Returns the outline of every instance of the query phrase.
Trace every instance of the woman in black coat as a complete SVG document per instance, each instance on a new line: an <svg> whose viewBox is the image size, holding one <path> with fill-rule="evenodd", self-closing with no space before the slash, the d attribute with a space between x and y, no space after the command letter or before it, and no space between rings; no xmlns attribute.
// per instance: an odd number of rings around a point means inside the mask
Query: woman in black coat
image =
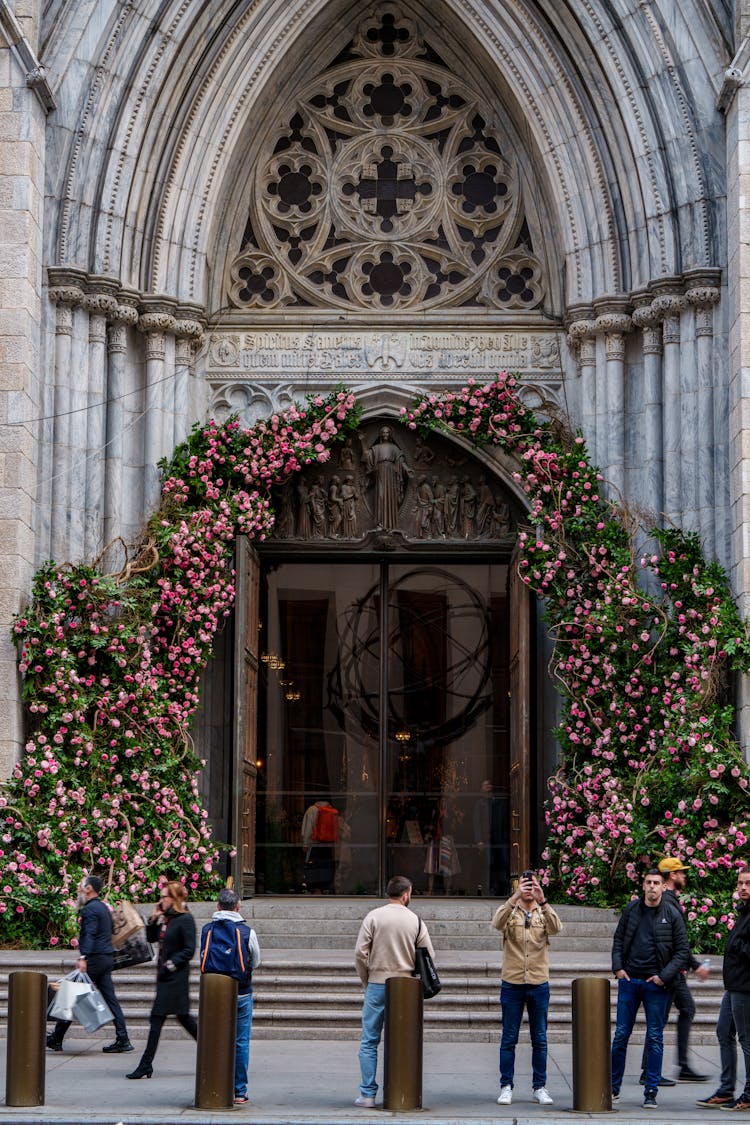
<svg viewBox="0 0 750 1125"><path fill-rule="evenodd" d="M146 927L148 941L158 941L157 983L155 1000L151 1011L149 1036L144 1053L135 1071L126 1076L130 1079L151 1078L153 1071L152 1064L164 1022L168 1015L175 1015L180 1023L193 1038L197 1039L197 1023L189 1010L189 968L196 946L196 929L194 920L186 908L187 893L180 882L169 882L162 887L160 900Z"/></svg>

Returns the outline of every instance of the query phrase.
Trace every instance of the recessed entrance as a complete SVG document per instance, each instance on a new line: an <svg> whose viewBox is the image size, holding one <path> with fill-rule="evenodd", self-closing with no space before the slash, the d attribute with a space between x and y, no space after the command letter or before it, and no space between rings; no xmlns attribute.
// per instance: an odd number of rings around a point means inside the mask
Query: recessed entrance
<svg viewBox="0 0 750 1125"><path fill-rule="evenodd" d="M391 874L407 874L421 893L454 895L503 894L510 875L510 657L509 566L492 562L440 565L403 561L340 562L267 562L263 568L261 684L257 756L256 892L277 893L303 890L345 894L380 894ZM317 840L311 836L309 808L328 802L338 811L337 839Z"/></svg>

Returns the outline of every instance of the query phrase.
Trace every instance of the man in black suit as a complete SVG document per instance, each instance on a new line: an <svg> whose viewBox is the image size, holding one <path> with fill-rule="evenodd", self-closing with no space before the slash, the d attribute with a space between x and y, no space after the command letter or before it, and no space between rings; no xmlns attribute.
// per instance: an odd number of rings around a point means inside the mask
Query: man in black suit
<svg viewBox="0 0 750 1125"><path fill-rule="evenodd" d="M75 967L81 972L87 973L114 1016L116 1036L115 1042L101 1048L106 1053L122 1053L135 1050L129 1039L123 1014L115 993L112 979L113 957L111 912L99 897L103 883L99 876L86 876L80 887L84 902L79 917L79 957ZM71 1021L57 1021L53 1030L46 1038L47 1047L54 1052L62 1051L63 1040Z"/></svg>

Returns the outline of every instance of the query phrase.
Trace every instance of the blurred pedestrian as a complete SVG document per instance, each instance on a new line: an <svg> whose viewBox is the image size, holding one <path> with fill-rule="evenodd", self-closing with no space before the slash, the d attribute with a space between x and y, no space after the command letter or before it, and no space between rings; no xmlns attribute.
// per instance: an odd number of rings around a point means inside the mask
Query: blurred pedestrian
<svg viewBox="0 0 750 1125"><path fill-rule="evenodd" d="M197 1039L197 1022L190 1012L189 985L189 968L196 946L196 929L194 920L186 906L187 893L182 883L171 880L162 886L159 900L146 927L147 940L158 941L157 976L156 994L150 1016L150 1028L146 1047L137 1068L126 1077L130 1079L152 1078L153 1061L164 1023L168 1015L175 1015L178 1021L193 1039Z"/></svg>
<svg viewBox="0 0 750 1125"><path fill-rule="evenodd" d="M695 1103L702 1108L718 1108L730 1111L750 1111L750 868L743 868L738 873L736 892L739 900L734 924L725 941L723 961L723 979L725 990L722 1000L716 1030L720 1051L721 1073L719 1087L713 1095ZM743 1092L736 1099L734 1094L737 1077L737 1039L744 1056L745 1080Z"/></svg>

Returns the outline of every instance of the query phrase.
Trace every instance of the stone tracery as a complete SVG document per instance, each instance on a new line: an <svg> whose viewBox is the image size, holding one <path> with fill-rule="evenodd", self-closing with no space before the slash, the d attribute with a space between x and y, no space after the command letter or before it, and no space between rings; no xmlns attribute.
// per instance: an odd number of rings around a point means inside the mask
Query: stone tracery
<svg viewBox="0 0 750 1125"><path fill-rule="evenodd" d="M416 25L387 4L362 23L347 50L288 105L271 128L256 167L243 246L230 265L229 296L235 307L270 309L288 304L388 310L463 305L529 310L540 306L546 290L539 260L535 257L525 216L517 166L501 149L499 133L479 94L452 73L423 40Z"/></svg>

